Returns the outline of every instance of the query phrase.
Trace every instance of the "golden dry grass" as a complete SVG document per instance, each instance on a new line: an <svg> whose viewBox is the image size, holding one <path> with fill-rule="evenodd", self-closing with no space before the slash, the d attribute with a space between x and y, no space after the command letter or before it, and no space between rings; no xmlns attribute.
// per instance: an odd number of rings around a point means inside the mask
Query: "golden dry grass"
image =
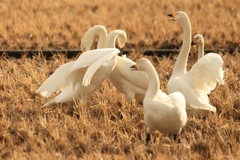
<svg viewBox="0 0 240 160"><path fill-rule="evenodd" d="M217 107L217 113L212 115L205 119L198 119L190 116L187 123L180 136L182 143L173 142L168 136L157 132L152 133L153 140L146 146L145 141L145 131L146 127L143 121L143 107L135 103L131 103L106 80L101 89L95 92L87 102L79 102L64 104L56 104L43 110L39 109L47 100L34 92L59 65L77 58L68 59L63 55L55 55L52 59L47 61L40 54L32 59L25 58L17 59L1 57L0 62L0 159L240 159L240 102L239 98L240 84L240 54L236 52L232 54L221 54L224 60L225 80L225 86L219 86L210 95L210 102ZM126 30L129 38L126 48L132 49L143 48L158 48L172 45L178 47L182 40L182 30L178 24L167 21L165 13L181 10L185 10L189 15L192 23L193 33L202 33L206 40L206 48L214 48L239 47L240 35L238 28L240 24L240 15L238 7L240 2L236 0L228 2L222 1L176 1L161 2L153 0L149 1L132 1L122 0L121 2L112 0L106 1L89 1L65 0L53 1L23 0L19 2L9 0L0 2L0 43L2 49L65 49L78 48L81 38L87 29L96 24L103 24L110 30L118 28ZM147 57L152 61L160 76L162 90L166 92L166 85L171 73L177 54L167 57L160 58L154 57ZM196 54L189 57L189 69L196 61ZM129 57L134 60L144 56L139 53L132 53ZM195 48L190 52L195 53Z"/></svg>

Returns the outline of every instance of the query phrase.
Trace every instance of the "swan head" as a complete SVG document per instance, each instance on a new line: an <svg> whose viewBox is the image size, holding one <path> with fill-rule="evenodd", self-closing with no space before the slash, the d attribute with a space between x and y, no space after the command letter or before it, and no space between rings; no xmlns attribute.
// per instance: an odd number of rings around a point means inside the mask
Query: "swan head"
<svg viewBox="0 0 240 160"><path fill-rule="evenodd" d="M152 64L151 63L147 58L142 58L138 60L138 63L130 67L133 71L134 70L144 71L148 68L146 67Z"/></svg>
<svg viewBox="0 0 240 160"><path fill-rule="evenodd" d="M191 45L199 44L203 44L204 43L203 36L201 34L197 34L193 36L193 39Z"/></svg>
<svg viewBox="0 0 240 160"><path fill-rule="evenodd" d="M182 23L188 21L189 21L188 15L183 11L177 11L179 12L171 13L170 13L166 15L170 17L170 21L176 21L180 23Z"/></svg>
<svg viewBox="0 0 240 160"><path fill-rule="evenodd" d="M82 53L88 50L91 50L91 48L93 41L89 40L84 40L84 38L81 42L80 47L80 49Z"/></svg>

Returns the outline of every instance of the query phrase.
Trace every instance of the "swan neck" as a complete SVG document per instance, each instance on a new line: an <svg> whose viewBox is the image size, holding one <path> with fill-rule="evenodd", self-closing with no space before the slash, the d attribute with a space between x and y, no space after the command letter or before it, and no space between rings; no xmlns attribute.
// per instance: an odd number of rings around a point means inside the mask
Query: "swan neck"
<svg viewBox="0 0 240 160"><path fill-rule="evenodd" d="M101 30L98 32L99 40L98 38L97 48L105 48L105 42L107 38L107 31L105 30Z"/></svg>
<svg viewBox="0 0 240 160"><path fill-rule="evenodd" d="M198 60L204 56L204 42L202 42L198 44Z"/></svg>
<svg viewBox="0 0 240 160"><path fill-rule="evenodd" d="M174 66L173 73L173 75L179 74L183 74L186 73L186 68L188 57L190 51L191 41L191 25L189 19L188 19L183 23L181 23L181 25L183 28L183 43L178 57L176 62Z"/></svg>
<svg viewBox="0 0 240 160"><path fill-rule="evenodd" d="M105 47L108 48L116 48L116 40L118 36L118 34L112 33L110 33L107 38L106 40Z"/></svg>
<svg viewBox="0 0 240 160"><path fill-rule="evenodd" d="M157 72L156 72L155 68L151 65L148 70L146 70L147 75L148 77L149 83L148 88L146 94L146 96L151 97L152 97L156 96L160 87L160 83Z"/></svg>

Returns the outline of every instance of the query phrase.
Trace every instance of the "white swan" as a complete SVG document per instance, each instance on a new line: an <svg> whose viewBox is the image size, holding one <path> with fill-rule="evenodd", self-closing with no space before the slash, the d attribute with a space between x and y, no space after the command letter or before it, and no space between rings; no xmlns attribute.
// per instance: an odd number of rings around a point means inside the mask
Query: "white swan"
<svg viewBox="0 0 240 160"><path fill-rule="evenodd" d="M116 56L120 53L119 49L113 48L104 48L102 49L97 49L84 52L74 63L67 74L67 77L65 81L66 86L62 91L61 93L60 93L49 102L43 105L42 108L43 108L53 103L61 103L75 101L73 100L79 99L83 100L89 97L95 90L99 88L108 75L113 69L116 63ZM82 85L83 81L89 73L92 73L90 78L92 79L88 86L86 86ZM105 63L102 62L107 62Z"/></svg>
<svg viewBox="0 0 240 160"><path fill-rule="evenodd" d="M195 36L194 34L191 45L194 46L192 45L197 45L198 51L198 60L204 56L204 40L201 34L196 34Z"/></svg>
<svg viewBox="0 0 240 160"><path fill-rule="evenodd" d="M216 53L209 53L206 55L204 55L204 39L202 35L201 34L197 34L193 36L193 39L191 44L193 45L197 44L198 50L198 59L199 61L202 57L203 60L204 58L206 62L207 61L213 58L210 57L216 57ZM219 68L219 71L216 68L216 72L219 72L219 74L217 76L217 82L218 82L222 85L224 85L224 72L222 68L223 67ZM222 63L223 63L223 61L220 55L219 54L217 60ZM215 61L211 62L214 63L214 62ZM201 61L203 61L202 59Z"/></svg>
<svg viewBox="0 0 240 160"><path fill-rule="evenodd" d="M109 74L109 79L113 85L117 88L117 90L125 94L129 100L131 100L136 96L137 100L139 101L143 101L144 96L148 87L148 80L146 74L145 74L141 72L132 72L130 68L127 66L131 66L135 64L136 63L125 56L127 55L122 55L124 56L116 56L116 66L115 66L113 71ZM125 31L121 30L115 30L111 32L110 32L107 38L105 47L111 48L115 48L115 41L117 37L119 47L123 47L125 45L127 38ZM91 80L91 78L88 78L88 80L83 82L84 85L87 86ZM89 77L91 77L91 73L89 73Z"/></svg>
<svg viewBox="0 0 240 160"><path fill-rule="evenodd" d="M167 85L168 93L172 93L176 91L180 91L185 96L187 107L188 114L193 114L198 116L201 115L206 115L209 111L216 112L216 107L212 106L209 102L208 95L216 86L217 82L223 85L223 73L222 69L223 61L219 54L213 54L207 55L203 57L193 66L189 72L186 71L186 66L191 43L191 25L188 17L186 13L182 11L180 11L174 14L168 14L171 18L171 20L176 21L183 27L183 31L184 37L183 44L177 60L174 66L172 74L170 79Z"/></svg>
<svg viewBox="0 0 240 160"><path fill-rule="evenodd" d="M145 58L141 58L136 65L130 67L134 70L135 69L141 71L146 74L149 80L149 85L143 102L144 112L144 120L147 127L146 133L147 133L146 139L147 143L150 139L150 133L155 130L175 135L174 136L174 140L176 140L177 136L185 125L187 120L186 106L186 102L183 94L179 92L175 92L168 95L164 93L160 90L160 84L157 72L152 64L149 60Z"/></svg>
<svg viewBox="0 0 240 160"><path fill-rule="evenodd" d="M108 76L116 65L116 57L120 52L118 49L114 48L116 39L118 40L119 47L124 47L126 40L123 36L118 36L122 34L121 30L114 30L109 34L106 42L105 47L112 47L110 48L93 50L85 52L74 62L68 71L66 75L65 81L67 84L60 94L56 96L53 100L43 106L44 107L52 103L67 102L73 101L75 99L85 99L89 97L94 91L100 87L102 83ZM84 41L90 43L85 43L85 46L91 46L92 41Z"/></svg>
<svg viewBox="0 0 240 160"><path fill-rule="evenodd" d="M55 93L59 94L66 86L66 79L69 71L75 62L76 61L71 61L73 62L69 62L58 67L54 73L37 89L37 93L38 91L42 96L47 98L53 94L54 93ZM100 48L104 48L107 35L107 32L105 27L101 25L96 25L92 27L88 29L88 30L83 37L80 47L83 52L86 51L90 50L93 43L93 38L97 35L99 36L99 40L97 45L99 49ZM104 45L103 43L104 41Z"/></svg>

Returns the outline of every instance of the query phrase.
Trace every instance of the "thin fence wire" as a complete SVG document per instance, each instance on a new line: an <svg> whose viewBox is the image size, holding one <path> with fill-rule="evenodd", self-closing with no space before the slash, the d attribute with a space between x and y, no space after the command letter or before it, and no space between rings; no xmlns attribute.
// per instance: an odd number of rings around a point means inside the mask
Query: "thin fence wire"
<svg viewBox="0 0 240 160"><path fill-rule="evenodd" d="M12 57L18 59L24 57L22 56L26 57L31 58L39 54L43 55L46 59L52 58L51 57L55 54L65 54L67 58L71 58L81 54L81 51L76 49L77 50L72 49L74 50L1 50L0 53L0 57ZM121 54L126 54L126 55L133 52L135 53L136 52L146 55L151 56L159 56L157 57L167 56L171 54L176 54L180 52L180 50L178 49L159 49L155 50L121 50ZM213 52L217 53L221 52L224 53L229 52L227 53L240 52L240 49L236 48L238 49L208 49L204 51L207 53Z"/></svg>

